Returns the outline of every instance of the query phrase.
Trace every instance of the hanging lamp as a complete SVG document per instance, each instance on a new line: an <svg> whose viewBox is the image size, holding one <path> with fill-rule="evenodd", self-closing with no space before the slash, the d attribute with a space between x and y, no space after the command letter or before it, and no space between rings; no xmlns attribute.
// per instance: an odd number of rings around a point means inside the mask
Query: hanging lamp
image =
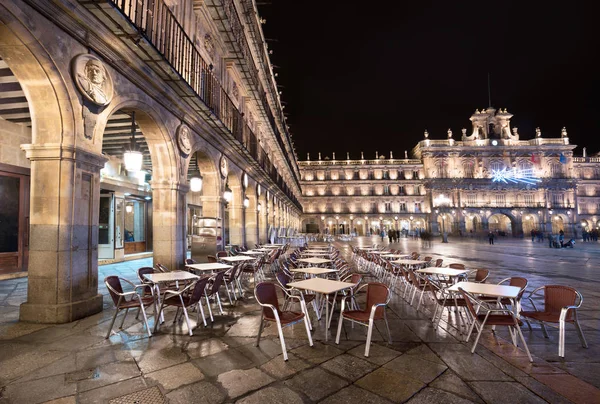
<svg viewBox="0 0 600 404"><path fill-rule="evenodd" d="M138 172L141 170L143 162L143 155L135 139L136 126L135 121L135 112L132 112L131 117L131 133L130 144L125 147L123 157L126 170L130 172Z"/></svg>

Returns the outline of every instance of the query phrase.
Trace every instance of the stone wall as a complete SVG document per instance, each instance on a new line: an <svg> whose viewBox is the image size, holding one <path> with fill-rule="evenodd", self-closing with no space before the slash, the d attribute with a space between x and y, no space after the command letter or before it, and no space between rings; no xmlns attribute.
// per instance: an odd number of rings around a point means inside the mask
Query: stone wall
<svg viewBox="0 0 600 404"><path fill-rule="evenodd" d="M20 148L20 144L26 144L31 143L31 128L0 119L0 163L27 168L30 168L30 163L25 154Z"/></svg>

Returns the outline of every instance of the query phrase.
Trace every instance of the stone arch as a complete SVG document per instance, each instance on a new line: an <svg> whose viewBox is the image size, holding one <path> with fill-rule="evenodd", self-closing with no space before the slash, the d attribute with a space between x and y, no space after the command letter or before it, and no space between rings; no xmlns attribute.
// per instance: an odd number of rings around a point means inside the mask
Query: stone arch
<svg viewBox="0 0 600 404"><path fill-rule="evenodd" d="M522 221L523 232L525 237L531 237L532 230L537 231L543 231L542 226L542 221L537 213L524 213L521 215Z"/></svg>
<svg viewBox="0 0 600 404"><path fill-rule="evenodd" d="M500 235L515 235L516 229L516 222L514 217L504 212L493 212L487 219L488 225L488 229Z"/></svg>
<svg viewBox="0 0 600 404"><path fill-rule="evenodd" d="M465 216L465 229L468 234L474 234L483 231L483 221L481 215L477 213L467 213Z"/></svg>
<svg viewBox="0 0 600 404"><path fill-rule="evenodd" d="M552 234L558 234L562 229L564 233L570 233L570 221L568 216L564 214L560 213L556 213L551 216L552 224L551 222L552 228Z"/></svg>

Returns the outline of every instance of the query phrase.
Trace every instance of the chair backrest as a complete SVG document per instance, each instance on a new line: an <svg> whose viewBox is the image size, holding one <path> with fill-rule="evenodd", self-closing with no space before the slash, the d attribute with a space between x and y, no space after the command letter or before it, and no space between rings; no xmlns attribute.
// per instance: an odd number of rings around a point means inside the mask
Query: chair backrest
<svg viewBox="0 0 600 404"><path fill-rule="evenodd" d="M520 277L511 277L509 283L510 286L515 286L520 288L521 290L518 295L516 299L520 300L525 291L528 284L528 282L526 278Z"/></svg>
<svg viewBox="0 0 600 404"><path fill-rule="evenodd" d="M279 283L284 289L288 289L287 283L288 284L290 280L290 279L289 275L286 273L282 271L278 272L277 271L276 278Z"/></svg>
<svg viewBox="0 0 600 404"><path fill-rule="evenodd" d="M387 304L389 297L390 292L388 287L384 284L376 282L367 284L367 289L366 306L365 310L369 312L375 304ZM383 318L384 312L384 307L382 306L377 308L375 314L374 319L379 319Z"/></svg>
<svg viewBox="0 0 600 404"><path fill-rule="evenodd" d="M208 263L214 263L218 262L218 261L216 257L211 255L207 255Z"/></svg>
<svg viewBox="0 0 600 404"><path fill-rule="evenodd" d="M466 303L466 306L472 317L473 317L474 321L477 321L478 317L478 315L477 311L474 306L474 304L475 298L470 294L466 292L461 288L459 286L459 290L463 297Z"/></svg>
<svg viewBox="0 0 600 404"><path fill-rule="evenodd" d="M142 283L147 283L148 281L144 276L144 275L149 274L153 274L155 271L156 270L152 267L140 267L137 272L138 278Z"/></svg>
<svg viewBox="0 0 600 404"><path fill-rule="evenodd" d="M576 290L570 287L561 285L544 285L544 311L546 312L559 314L564 306L575 306L578 294ZM565 320L570 320L571 318L572 311L569 311Z"/></svg>
<svg viewBox="0 0 600 404"><path fill-rule="evenodd" d="M209 277L205 277L198 280L197 280L190 297L188 306L190 306L199 302L204 293L207 284L210 278Z"/></svg>
<svg viewBox="0 0 600 404"><path fill-rule="evenodd" d="M228 252L226 251L218 251L216 254L216 256L217 258L226 257L228 256Z"/></svg>
<svg viewBox="0 0 600 404"><path fill-rule="evenodd" d="M197 263L194 259L188 258L185 259L185 264L188 265L195 264Z"/></svg>
<svg viewBox="0 0 600 404"><path fill-rule="evenodd" d="M120 280L118 276L107 276L104 281L107 286L107 288L113 301L116 307L118 305L120 296L117 293L124 293L123 292L123 291Z"/></svg>
<svg viewBox="0 0 600 404"><path fill-rule="evenodd" d="M162 264L158 263L156 264L155 265L156 269L160 271L161 272L170 272L170 270L165 266Z"/></svg>
<svg viewBox="0 0 600 404"><path fill-rule="evenodd" d="M269 282L262 282L255 286L255 292L254 290L256 300L260 304L268 304L273 305L278 312L280 312L276 289L275 283ZM263 307L263 313L265 317L270 318L274 318L274 315L271 309L267 307Z"/></svg>
<svg viewBox="0 0 600 404"><path fill-rule="evenodd" d="M465 265L460 263L452 263L448 265L449 268L456 269L465 269Z"/></svg>
<svg viewBox="0 0 600 404"><path fill-rule="evenodd" d="M412 252L411 255L411 259L414 260L418 260L419 256L419 253L417 252Z"/></svg>
<svg viewBox="0 0 600 404"><path fill-rule="evenodd" d="M223 278L225 274L226 271L220 271L210 279L212 279L212 286L210 295L212 295L216 293L218 293L219 289L223 283Z"/></svg>
<svg viewBox="0 0 600 404"><path fill-rule="evenodd" d="M441 259L437 259L435 263L435 267L441 267L443 262L443 259L439 258Z"/></svg>
<svg viewBox="0 0 600 404"><path fill-rule="evenodd" d="M489 270L485 269L477 269L475 272L475 276L474 281L478 283L485 283L489 275Z"/></svg>

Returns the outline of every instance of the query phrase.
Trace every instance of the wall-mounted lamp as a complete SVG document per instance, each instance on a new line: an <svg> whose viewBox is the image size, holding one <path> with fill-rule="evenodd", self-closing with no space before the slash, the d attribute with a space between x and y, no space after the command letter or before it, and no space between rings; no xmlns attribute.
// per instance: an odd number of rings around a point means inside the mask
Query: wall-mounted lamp
<svg viewBox="0 0 600 404"><path fill-rule="evenodd" d="M248 208L250 204L250 201L248 197L246 196L244 196L243 203L244 208Z"/></svg>
<svg viewBox="0 0 600 404"><path fill-rule="evenodd" d="M228 203L232 200L233 196L232 190L229 188L228 183L226 183L225 188L223 195L223 197L226 203Z"/></svg>
<svg viewBox="0 0 600 404"><path fill-rule="evenodd" d="M203 183L203 179L199 171L197 171L193 173L191 178L190 179L190 190L193 192L201 192L202 190Z"/></svg>

